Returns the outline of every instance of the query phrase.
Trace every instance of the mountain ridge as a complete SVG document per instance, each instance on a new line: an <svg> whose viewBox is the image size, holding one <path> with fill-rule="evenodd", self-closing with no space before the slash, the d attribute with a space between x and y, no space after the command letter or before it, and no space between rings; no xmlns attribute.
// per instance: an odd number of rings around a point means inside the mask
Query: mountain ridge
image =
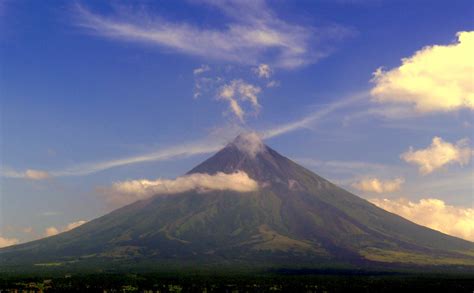
<svg viewBox="0 0 474 293"><path fill-rule="evenodd" d="M379 208L365 200L343 189L290 160L264 144L256 134L241 135L211 157L189 171L187 175L198 173L215 174L219 172L230 173L242 170L259 183L258 191L242 192L227 190L215 190L206 192L188 191L171 195L159 195L128 205L70 231L52 237L18 245L0 250L0 267L33 266L38 264L58 262L66 266L93 263L109 264L121 263L133 266L142 263L160 264L167 263L179 265L184 263L230 265L255 264L290 267L328 265L338 263L349 265L372 265L402 263L421 266L432 265L459 265L474 266L474 243L447 235L416 224Z"/></svg>

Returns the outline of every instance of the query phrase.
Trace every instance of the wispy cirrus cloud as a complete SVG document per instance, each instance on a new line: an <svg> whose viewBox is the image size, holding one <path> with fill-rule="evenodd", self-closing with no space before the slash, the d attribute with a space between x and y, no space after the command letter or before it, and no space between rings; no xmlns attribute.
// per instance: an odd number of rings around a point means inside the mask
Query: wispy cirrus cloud
<svg viewBox="0 0 474 293"><path fill-rule="evenodd" d="M330 53L332 49L331 43L352 34L352 30L336 25L320 28L310 27L289 23L279 18L271 8L266 5L265 1L197 1L196 4L205 4L216 8L229 18L229 22L219 28L204 28L194 24L183 22L175 22L143 12L139 12L122 8L121 15L106 16L92 11L80 4L75 5L76 24L98 35L121 41L138 42L156 45L163 48L172 49L180 53L218 60L253 65L263 62L270 63L276 67L289 68L294 68L316 62Z"/></svg>
<svg viewBox="0 0 474 293"><path fill-rule="evenodd" d="M193 73L195 76L210 71L211 69L209 65L204 64L199 67L194 69L193 72Z"/></svg>
<svg viewBox="0 0 474 293"><path fill-rule="evenodd" d="M148 162L156 162L207 154L217 151L244 129L237 127L212 138L208 137L197 141L164 147L155 151L139 155L129 156L117 159L107 160L96 162L82 163L62 169L45 171L49 176L49 178L54 177L83 176L114 168L123 166ZM322 108L292 122L282 124L259 131L259 134L262 139L269 139L275 137L307 127L323 119L328 115L336 111L352 105L362 100L367 99L368 94L363 92L326 105ZM24 172L19 172L2 166L2 171L1 176L9 178L24 178Z"/></svg>
<svg viewBox="0 0 474 293"><path fill-rule="evenodd" d="M51 177L51 174L48 172L43 170L31 169L27 169L27 170L23 172L19 172L8 168L3 167L2 170L2 174L4 177L15 178L22 178L32 180L42 180L47 179Z"/></svg>
<svg viewBox="0 0 474 293"><path fill-rule="evenodd" d="M368 92L361 92L337 101L326 105L320 109L309 114L304 117L288 123L278 125L278 126L270 128L266 130L262 131L264 140L270 138L285 134L302 128L306 128L318 121L324 118L328 115L336 111L355 104L368 98Z"/></svg>

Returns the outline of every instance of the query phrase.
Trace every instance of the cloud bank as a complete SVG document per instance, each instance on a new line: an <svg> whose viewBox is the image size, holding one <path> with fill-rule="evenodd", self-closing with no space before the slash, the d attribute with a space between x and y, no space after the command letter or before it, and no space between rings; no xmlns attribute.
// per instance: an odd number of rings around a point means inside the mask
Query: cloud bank
<svg viewBox="0 0 474 293"><path fill-rule="evenodd" d="M473 80L474 66L474 31L457 33L457 42L449 45L438 45L428 46L416 52L413 56L402 59L402 66L386 71L380 68L374 73L373 81L375 85L370 92L374 100L380 102L406 105L419 113L444 112L458 110L464 108L474 110L474 84Z"/></svg>
<svg viewBox="0 0 474 293"><path fill-rule="evenodd" d="M88 221L83 220L79 220L79 221L72 222L68 224L64 227L62 229L57 227L53 226L46 228L44 232L44 236L47 237L56 235L60 233L66 232L76 228L86 223Z"/></svg>
<svg viewBox="0 0 474 293"><path fill-rule="evenodd" d="M165 195L181 193L191 190L196 190L203 193L214 190L228 190L240 192L250 192L258 189L258 183L252 179L244 171L240 171L235 173L229 174L219 172L213 175L197 173L183 176L175 179L165 179L149 180L145 179L124 181L113 183L111 187L99 189L99 192L104 195L107 202L112 206L122 206L139 200L146 199L154 195Z"/></svg>
<svg viewBox="0 0 474 293"><path fill-rule="evenodd" d="M468 145L468 141L465 139L459 141L455 144L444 141L441 137L434 137L430 146L424 149L415 150L411 147L407 152L401 154L401 158L405 161L419 166L419 172L425 175L431 173L436 170L441 168L446 165L457 163L462 166L469 163L472 152Z"/></svg>
<svg viewBox="0 0 474 293"><path fill-rule="evenodd" d="M56 227L52 226L47 228L46 227L44 234L45 237L48 237L56 235L60 233L58 229Z"/></svg>
<svg viewBox="0 0 474 293"><path fill-rule="evenodd" d="M369 179L364 179L360 181L353 183L351 186L361 191L371 192L378 193L387 193L397 191L401 189L401 185L405 182L403 178L398 178L391 180L381 180L377 178L367 178Z"/></svg>
<svg viewBox="0 0 474 293"><path fill-rule="evenodd" d="M19 243L19 240L15 238L7 238L0 236L0 248L9 246L14 245Z"/></svg>
<svg viewBox="0 0 474 293"><path fill-rule="evenodd" d="M400 199L371 199L370 201L376 205L388 211L399 215L418 224L434 229L450 235L459 237L467 240L474 241L474 209L459 207L448 205L443 201L438 199L429 198L414 202L402 198Z"/></svg>

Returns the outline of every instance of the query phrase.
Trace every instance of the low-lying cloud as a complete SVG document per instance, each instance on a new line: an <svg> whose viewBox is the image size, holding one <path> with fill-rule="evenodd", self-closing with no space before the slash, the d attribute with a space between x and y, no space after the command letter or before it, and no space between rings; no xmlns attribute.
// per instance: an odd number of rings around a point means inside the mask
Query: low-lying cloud
<svg viewBox="0 0 474 293"><path fill-rule="evenodd" d="M468 145L468 139L462 139L454 144L445 141L439 137L434 137L430 146L424 149L415 150L411 147L407 152L401 154L401 158L405 161L419 166L419 172L425 175L431 173L436 170L441 168L446 165L457 163L462 166L469 163L472 153L472 151Z"/></svg>
<svg viewBox="0 0 474 293"><path fill-rule="evenodd" d="M376 178L368 178L359 181L352 184L352 188L353 187L361 191L371 192L378 193L387 193L396 191L400 190L402 185L404 182L404 178L398 178L391 180L383 180Z"/></svg>
<svg viewBox="0 0 474 293"><path fill-rule="evenodd" d="M9 246L14 245L19 243L19 240L15 238L7 238L0 236L0 248Z"/></svg>
<svg viewBox="0 0 474 293"><path fill-rule="evenodd" d="M386 71L380 68L374 73L373 81L375 84L370 93L377 102L404 105L419 113L444 112L452 111L464 108L474 110L474 84L473 80L474 62L472 55L474 51L474 31L457 32L457 42L449 45L438 45L428 46L416 52L413 56L402 59L402 66Z"/></svg>
<svg viewBox="0 0 474 293"><path fill-rule="evenodd" d="M46 228L44 234L45 237L48 237L56 235L60 233L58 228L57 228L53 226Z"/></svg>
<svg viewBox="0 0 474 293"><path fill-rule="evenodd" d="M79 220L79 221L72 222L68 224L64 227L62 228L58 228L54 226L49 227L45 229L44 234L45 237L53 236L58 234L61 233L69 231L78 227L86 223L88 221L83 220Z"/></svg>
<svg viewBox="0 0 474 293"><path fill-rule="evenodd" d="M434 229L450 235L462 238L467 240L474 241L474 209L470 208L458 207L446 204L443 200L431 198L422 199L417 202L402 198L398 199L371 199L370 201L376 205L388 211L399 215L418 224Z"/></svg>
<svg viewBox="0 0 474 293"><path fill-rule="evenodd" d="M240 192L250 192L258 189L258 183L242 171L240 171L230 174L219 172L213 175L198 173L187 175L173 179L159 179L153 180L143 179L114 182L111 187L106 188L102 188L98 191L105 196L105 200L113 207L122 206L140 200L146 199L154 195L168 195L180 193L192 190L196 190L201 193L208 192L214 190L228 190Z"/></svg>

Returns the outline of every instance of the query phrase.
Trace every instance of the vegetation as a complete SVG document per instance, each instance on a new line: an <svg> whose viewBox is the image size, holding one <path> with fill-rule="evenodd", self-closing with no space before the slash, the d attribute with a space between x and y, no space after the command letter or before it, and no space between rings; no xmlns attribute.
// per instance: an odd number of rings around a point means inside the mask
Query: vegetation
<svg viewBox="0 0 474 293"><path fill-rule="evenodd" d="M66 291L91 292L243 292L363 292L401 292L405 291L436 292L471 292L474 287L474 280L471 275L437 275L370 273L356 273L344 272L324 274L320 272L319 274L280 274L270 273L250 276L241 274L223 275L192 275L186 274L173 276L157 274L84 274L73 275L67 274L61 276L45 277L22 275L24 276L0 276L0 289L5 290L23 290L35 292L62 292Z"/></svg>

